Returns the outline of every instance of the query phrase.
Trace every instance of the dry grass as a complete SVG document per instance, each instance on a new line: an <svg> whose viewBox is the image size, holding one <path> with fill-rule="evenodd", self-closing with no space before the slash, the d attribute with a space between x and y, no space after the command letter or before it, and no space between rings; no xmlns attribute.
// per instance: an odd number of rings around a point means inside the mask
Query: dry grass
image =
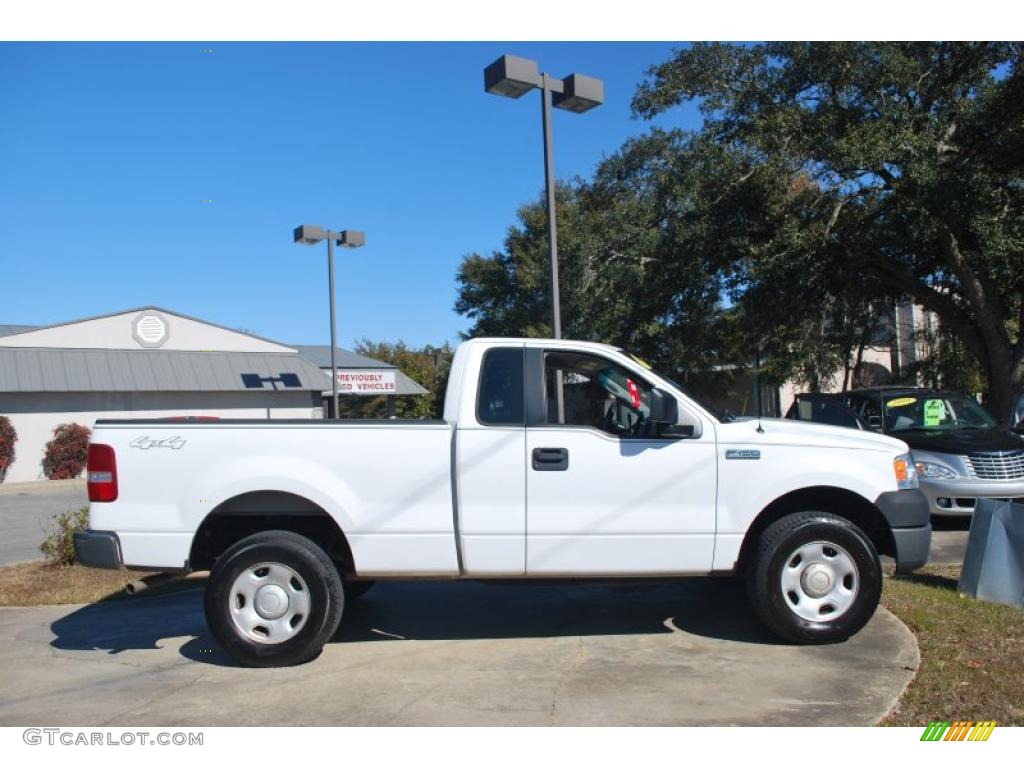
<svg viewBox="0 0 1024 768"><path fill-rule="evenodd" d="M932 720L995 720L1001 725L1024 725L1024 612L1015 608L960 597L957 588L960 566L930 566L911 576L886 579L882 604L900 618L916 634L922 657L920 670L892 714L883 721L882 725L923 726Z"/></svg>
<svg viewBox="0 0 1024 768"><path fill-rule="evenodd" d="M64 567L53 566L42 560L0 567L0 607L88 603L125 598L124 588L129 581L140 579L150 574L138 571L97 569L76 565ZM203 582L204 575L191 575L187 580L160 585L147 590L143 595L160 594L173 590L194 586Z"/></svg>
<svg viewBox="0 0 1024 768"><path fill-rule="evenodd" d="M59 567L40 561L0 567L0 606L21 606L96 602L101 600L114 598L123 593L126 583L147 574L120 570L111 570L88 568L78 565Z"/></svg>

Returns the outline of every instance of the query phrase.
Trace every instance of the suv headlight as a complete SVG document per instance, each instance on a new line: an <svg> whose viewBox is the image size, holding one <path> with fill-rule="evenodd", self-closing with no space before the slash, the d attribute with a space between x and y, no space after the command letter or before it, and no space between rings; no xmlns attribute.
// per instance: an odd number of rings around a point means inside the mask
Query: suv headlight
<svg viewBox="0 0 1024 768"><path fill-rule="evenodd" d="M955 480L957 476L956 472L950 468L936 463L919 461L914 464L917 472L920 477L941 479Z"/></svg>
<svg viewBox="0 0 1024 768"><path fill-rule="evenodd" d="M897 484L899 489L914 489L919 487L917 470L912 461L910 454L906 453L896 457L893 461L893 466Z"/></svg>

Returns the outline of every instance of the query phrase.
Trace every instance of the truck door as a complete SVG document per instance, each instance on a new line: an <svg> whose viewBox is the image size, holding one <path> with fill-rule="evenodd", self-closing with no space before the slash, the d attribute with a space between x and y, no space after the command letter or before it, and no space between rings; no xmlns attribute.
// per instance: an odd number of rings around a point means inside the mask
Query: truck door
<svg viewBox="0 0 1024 768"><path fill-rule="evenodd" d="M466 391L463 396L475 399L472 417L460 419L456 437L454 462L458 475L457 507L463 572L469 575L523 575L525 571L526 462L525 457L524 346L490 347L483 354L476 392Z"/></svg>
<svg viewBox="0 0 1024 768"><path fill-rule="evenodd" d="M652 386L642 375L599 355L572 351L527 349L526 506L526 569L529 574L575 575L704 573L710 571L714 552L717 471L714 434L709 424L698 437L664 436L645 420ZM560 419L556 393L560 378L563 391L563 415ZM683 415L684 404L680 403L680 415L700 423L699 414Z"/></svg>

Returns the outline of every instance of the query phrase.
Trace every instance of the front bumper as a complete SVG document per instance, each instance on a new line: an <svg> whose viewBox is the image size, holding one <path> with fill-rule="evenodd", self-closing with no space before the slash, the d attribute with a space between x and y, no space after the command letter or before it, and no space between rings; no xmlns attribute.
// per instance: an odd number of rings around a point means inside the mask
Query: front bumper
<svg viewBox="0 0 1024 768"><path fill-rule="evenodd" d="M930 549L932 531L928 497L918 488L883 493L875 500L875 504L887 521L892 532L895 546L896 573L907 573L923 566L927 561Z"/></svg>
<svg viewBox="0 0 1024 768"><path fill-rule="evenodd" d="M920 489L927 496L931 514L939 516L971 516L978 500L984 498L1006 500L1024 500L1024 480L978 480L968 479L946 480L930 478L920 478ZM939 499L946 500L940 507Z"/></svg>
<svg viewBox="0 0 1024 768"><path fill-rule="evenodd" d="M110 569L120 569L123 565L120 544L117 534L112 532L88 530L75 531L73 538L76 560L80 564L90 567Z"/></svg>

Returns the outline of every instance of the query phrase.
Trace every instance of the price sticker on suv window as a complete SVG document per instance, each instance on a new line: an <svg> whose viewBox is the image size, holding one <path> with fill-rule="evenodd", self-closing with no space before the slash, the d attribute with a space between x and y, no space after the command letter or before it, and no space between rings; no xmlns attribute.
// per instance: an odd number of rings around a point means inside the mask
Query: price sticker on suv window
<svg viewBox="0 0 1024 768"><path fill-rule="evenodd" d="M937 426L943 421L946 415L945 407L942 400L932 399L924 401L924 413L923 422L924 426Z"/></svg>

